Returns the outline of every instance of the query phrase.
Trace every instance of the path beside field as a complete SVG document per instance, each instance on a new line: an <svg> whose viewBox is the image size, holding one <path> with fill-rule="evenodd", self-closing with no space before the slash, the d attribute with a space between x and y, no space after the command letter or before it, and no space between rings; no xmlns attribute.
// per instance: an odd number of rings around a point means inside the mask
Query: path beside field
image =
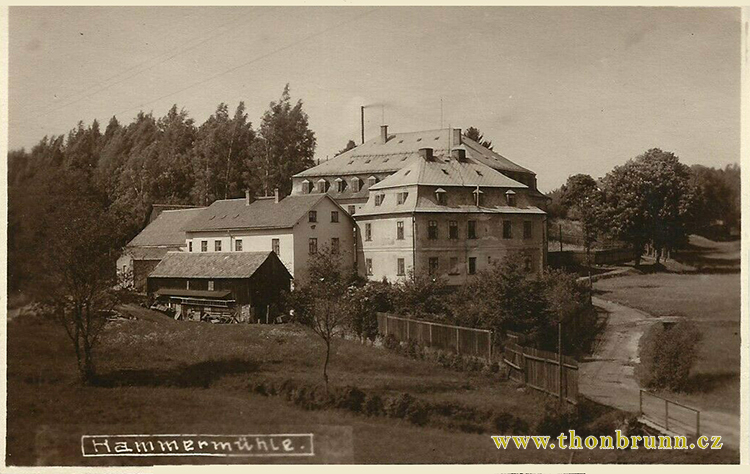
<svg viewBox="0 0 750 474"><path fill-rule="evenodd" d="M638 362L638 346L640 338L649 326L666 318L656 318L642 311L596 297L593 300L594 305L608 312L608 318L605 330L591 358L579 364L579 392L588 398L603 404L634 413L639 412L639 395L640 387L634 375L634 369ZM740 432L740 423L739 416L722 412L701 409L700 420L702 433L709 435L721 435L726 444L735 447L739 446Z"/></svg>

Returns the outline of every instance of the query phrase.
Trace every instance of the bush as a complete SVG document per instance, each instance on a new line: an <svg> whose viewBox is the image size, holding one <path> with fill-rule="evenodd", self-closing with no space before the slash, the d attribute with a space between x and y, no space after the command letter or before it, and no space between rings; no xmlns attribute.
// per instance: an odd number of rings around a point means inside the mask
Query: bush
<svg viewBox="0 0 750 474"><path fill-rule="evenodd" d="M579 422L577 410L566 407L562 411L558 411L556 405L546 405L544 415L537 425L535 430L537 434L555 437L562 433L564 433L571 429L578 429Z"/></svg>
<svg viewBox="0 0 750 474"><path fill-rule="evenodd" d="M690 372L696 360L702 335L693 322L684 321L671 325L653 325L642 338L640 346L640 362L637 372L642 384L647 387L677 391L685 390L688 386Z"/></svg>
<svg viewBox="0 0 750 474"><path fill-rule="evenodd" d="M368 416L383 416L385 413L384 406L382 398L378 395L374 394L370 394L365 397L362 413Z"/></svg>
<svg viewBox="0 0 750 474"><path fill-rule="evenodd" d="M337 408L347 409L348 410L357 413L362 412L363 406L366 396L359 388L348 386L337 393L335 397L335 404Z"/></svg>
<svg viewBox="0 0 750 474"><path fill-rule="evenodd" d="M390 334L384 338L383 345L386 349L393 351L398 351L399 348L400 350L400 344L399 342L394 335Z"/></svg>
<svg viewBox="0 0 750 474"><path fill-rule="evenodd" d="M428 407L423 403L417 400L407 393L402 393L387 400L385 407L385 412L388 417L404 419L420 426L426 424L429 418Z"/></svg>

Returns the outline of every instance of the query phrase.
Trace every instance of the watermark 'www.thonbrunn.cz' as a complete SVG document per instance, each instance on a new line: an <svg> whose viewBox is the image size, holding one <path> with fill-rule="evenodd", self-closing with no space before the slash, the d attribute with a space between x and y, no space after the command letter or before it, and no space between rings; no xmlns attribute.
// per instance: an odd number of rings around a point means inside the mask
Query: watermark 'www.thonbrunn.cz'
<svg viewBox="0 0 750 474"><path fill-rule="evenodd" d="M671 436L635 435L627 436L622 434L621 430L615 430L615 436L606 435L598 437L594 436L588 436L584 438L575 434L575 430L570 430L568 435L562 433L555 438L548 436L524 436L520 435L506 436L490 436L498 449L506 449L510 448L523 449L530 447L538 449L571 449L576 450L585 449L637 449L641 446L646 449L660 449L664 450L677 449L721 449L723 445L721 441L721 436L699 436L694 443L688 443L687 436ZM556 439L556 443L550 442Z"/></svg>
<svg viewBox="0 0 750 474"><path fill-rule="evenodd" d="M209 456L227 457L280 456L314 456L313 433L304 434L253 434L231 435L193 434L122 435L83 435L81 439L81 448L83 457L126 456Z"/></svg>

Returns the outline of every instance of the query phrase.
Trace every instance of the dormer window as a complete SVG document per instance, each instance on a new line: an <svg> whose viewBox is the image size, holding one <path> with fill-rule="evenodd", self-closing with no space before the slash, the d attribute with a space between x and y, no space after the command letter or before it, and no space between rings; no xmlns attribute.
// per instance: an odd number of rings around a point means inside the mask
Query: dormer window
<svg viewBox="0 0 750 474"><path fill-rule="evenodd" d="M442 188L438 188L435 192L437 204L442 205L446 205L447 203L447 192L443 189Z"/></svg>
<svg viewBox="0 0 750 474"><path fill-rule="evenodd" d="M376 194L375 197L375 206L380 206L384 200L385 195L383 194Z"/></svg>
<svg viewBox="0 0 750 474"><path fill-rule="evenodd" d="M317 182L317 192L320 193L325 193L327 190L327 181L323 179L322 179Z"/></svg>
<svg viewBox="0 0 750 474"><path fill-rule="evenodd" d="M370 176L368 179L368 185L369 187L374 186L377 182L377 178L374 176Z"/></svg>
<svg viewBox="0 0 750 474"><path fill-rule="evenodd" d="M478 186L473 192L474 197L474 201L477 207L482 206L483 204L483 191L481 191Z"/></svg>
<svg viewBox="0 0 750 474"><path fill-rule="evenodd" d="M354 192L359 192L361 189L361 181L358 177L354 177L352 180L353 193Z"/></svg>
<svg viewBox="0 0 750 474"><path fill-rule="evenodd" d="M345 189L346 185L346 183L343 179L339 178L338 178L335 180L337 184L337 192L339 193L343 193Z"/></svg>
<svg viewBox="0 0 750 474"><path fill-rule="evenodd" d="M306 180L305 179L302 183L302 190L304 194L308 194L311 193L312 189L312 184L310 181Z"/></svg>
<svg viewBox="0 0 750 474"><path fill-rule="evenodd" d="M407 198L409 193L407 192L401 192L397 194L397 204L400 205L404 204Z"/></svg>
<svg viewBox="0 0 750 474"><path fill-rule="evenodd" d="M513 190L508 190L506 193L506 201L507 205L512 207L516 207L516 194Z"/></svg>

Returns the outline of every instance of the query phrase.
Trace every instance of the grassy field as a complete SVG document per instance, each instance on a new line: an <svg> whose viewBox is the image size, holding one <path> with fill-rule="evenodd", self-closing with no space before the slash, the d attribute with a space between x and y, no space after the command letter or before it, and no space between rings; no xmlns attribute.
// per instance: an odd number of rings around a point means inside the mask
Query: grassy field
<svg viewBox="0 0 750 474"><path fill-rule="evenodd" d="M703 334L703 340L697 363L693 373L692 388L689 393L669 394L674 398L701 408L719 409L732 413L740 413L740 301L739 242L715 243L693 236L690 250L666 262L664 270L652 273L634 274L596 282L595 289L603 298L645 311L655 316L680 316L695 321Z"/></svg>
<svg viewBox="0 0 750 474"><path fill-rule="evenodd" d="M226 433L270 432L313 432L343 444L335 449L323 449L309 462L406 463L563 463L569 460L569 451L496 450L488 433L475 434L445 427L420 427L400 419L368 417L337 409L304 410L280 398L253 394L248 388L259 381L289 380L315 384L321 380L322 347L306 329L290 325L277 326L215 325L172 321L157 314L141 310L141 320L117 320L107 325L98 353L98 372L102 375L100 385L85 387L77 384L73 352L63 330L44 318L22 314L8 323L8 410L7 463L13 465L79 465L177 463L216 463L217 458L82 458L79 443L82 434L219 432ZM454 372L425 361L411 360L379 348L342 340L337 342L331 373L332 384L339 387L349 384L376 393L406 392L421 400L448 401L470 408L489 409L513 414L534 427L547 400L530 390L522 393L517 385L499 380L496 374ZM634 451L589 451L576 453L575 462L672 463L737 462L736 453L724 451L655 452L642 450ZM252 458L252 462L266 462L267 458Z"/></svg>

